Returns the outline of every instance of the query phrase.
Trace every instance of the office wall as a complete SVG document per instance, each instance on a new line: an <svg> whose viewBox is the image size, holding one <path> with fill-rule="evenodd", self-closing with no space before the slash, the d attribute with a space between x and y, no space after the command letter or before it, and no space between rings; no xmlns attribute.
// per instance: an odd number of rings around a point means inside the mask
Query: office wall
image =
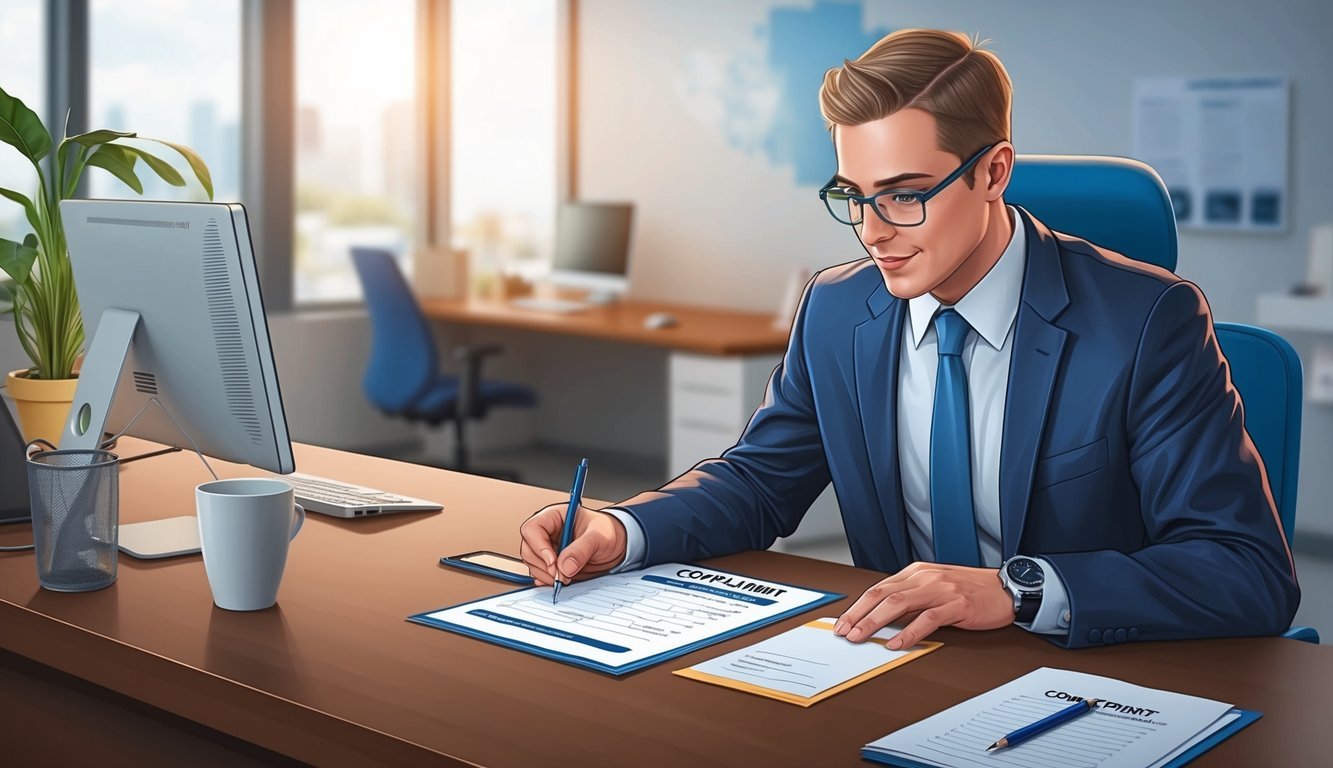
<svg viewBox="0 0 1333 768"><path fill-rule="evenodd" d="M902 2L863 3L677 0L581 0L579 18L578 190L585 199L629 199L638 203L632 289L637 296L767 311L779 305L786 274L795 266L817 267L863 256L857 244L821 210L815 194L822 181L810 167L825 153L828 177L833 171L832 150L811 145L822 137L791 129L791 107L773 78L801 77L809 90L791 98L817 116L817 76L812 85L790 66L813 48L829 56L819 70L860 54L865 42L893 29L924 26L954 29L988 38L1014 79L1013 140L1020 153L1132 154L1132 86L1136 76L1277 73L1292 76L1290 227L1281 235L1181 233L1178 272L1202 286L1218 320L1254 322L1258 295L1284 291L1304 275L1309 227L1333 220L1333 152L1328 149L1328 127L1333 124L1333 92L1327 80L1333 61L1326 32L1333 27L1333 3L1311 0L1259 4L1238 0L1197 3L1132 0L1108 3L1061 0ZM1299 520L1303 529L1333 534L1333 516L1320 501L1333 495L1333 479L1320 469L1333 457L1333 409L1307 403ZM1304 356L1319 338L1291 334ZM829 36L848 41L846 51L820 42Z"/></svg>

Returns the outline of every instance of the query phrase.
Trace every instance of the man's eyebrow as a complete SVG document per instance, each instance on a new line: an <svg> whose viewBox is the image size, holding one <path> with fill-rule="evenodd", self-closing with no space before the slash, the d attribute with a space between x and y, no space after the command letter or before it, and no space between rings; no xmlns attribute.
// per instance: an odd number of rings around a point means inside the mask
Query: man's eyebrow
<svg viewBox="0 0 1333 768"><path fill-rule="evenodd" d="M922 173L904 173L875 182L874 187L888 187L906 181L923 178L932 178L932 174ZM833 180L845 186L853 187L857 187L858 185L846 178L839 175L835 175Z"/></svg>

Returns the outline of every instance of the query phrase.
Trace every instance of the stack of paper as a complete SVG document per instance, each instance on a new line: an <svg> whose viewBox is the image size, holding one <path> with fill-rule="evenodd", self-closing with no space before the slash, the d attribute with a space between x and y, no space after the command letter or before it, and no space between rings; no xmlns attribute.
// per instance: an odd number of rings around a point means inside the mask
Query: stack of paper
<svg viewBox="0 0 1333 768"><path fill-rule="evenodd" d="M1118 680L1064 670L1043 668L864 746L862 757L896 766L943 766L958 767L1007 766L1035 768L1179 766L1258 718L1260 714L1232 708L1231 704L1129 684ZM1015 746L988 752L987 748L1006 734L1031 724L1081 699L1099 699L1095 710Z"/></svg>

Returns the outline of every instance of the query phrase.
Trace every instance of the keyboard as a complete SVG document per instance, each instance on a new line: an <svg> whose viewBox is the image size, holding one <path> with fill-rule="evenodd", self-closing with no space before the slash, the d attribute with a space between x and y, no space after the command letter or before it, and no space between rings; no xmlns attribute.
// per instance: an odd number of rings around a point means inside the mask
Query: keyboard
<svg viewBox="0 0 1333 768"><path fill-rule="evenodd" d="M519 309L560 314L570 314L589 309L592 305L585 302L553 298L521 297L510 300L511 306Z"/></svg>
<svg viewBox="0 0 1333 768"><path fill-rule="evenodd" d="M348 517L418 511L437 511L443 509L441 504L372 488L299 473L294 473L278 477L293 486L296 500L306 511L341 517Z"/></svg>

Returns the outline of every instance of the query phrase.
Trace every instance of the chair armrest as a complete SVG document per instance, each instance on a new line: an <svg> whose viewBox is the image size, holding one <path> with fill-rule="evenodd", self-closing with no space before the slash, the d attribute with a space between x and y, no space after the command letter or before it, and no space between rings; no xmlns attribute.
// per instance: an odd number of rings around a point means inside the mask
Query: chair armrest
<svg viewBox="0 0 1333 768"><path fill-rule="evenodd" d="M503 352L504 347L494 344L466 345L453 348L453 356L456 361L462 363L463 369L460 373L457 409L460 420L480 415L476 398L480 380L482 364L485 358Z"/></svg>
<svg viewBox="0 0 1333 768"><path fill-rule="evenodd" d="M1314 644L1320 644L1320 639L1319 634L1314 628L1306 626L1293 626L1281 636L1284 638L1298 640Z"/></svg>

